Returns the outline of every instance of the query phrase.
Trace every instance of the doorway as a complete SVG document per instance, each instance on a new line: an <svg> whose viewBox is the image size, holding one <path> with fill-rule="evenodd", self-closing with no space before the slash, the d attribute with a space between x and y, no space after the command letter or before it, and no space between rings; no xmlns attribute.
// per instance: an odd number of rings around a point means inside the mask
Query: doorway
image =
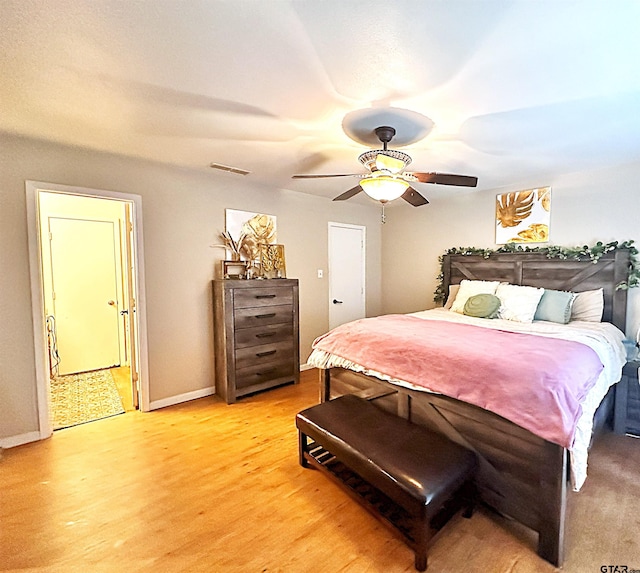
<svg viewBox="0 0 640 573"><path fill-rule="evenodd" d="M80 384L81 392L74 385L69 395L91 396L92 390L109 410L113 399L103 385L118 389L126 409L148 410L148 395L145 315L141 231L141 200L139 196L36 182L27 182L29 241L34 329L35 334L38 408L41 438L48 437L55 428L52 408L68 390L66 384Z"/></svg>
<svg viewBox="0 0 640 573"><path fill-rule="evenodd" d="M55 349L50 346L49 351L56 350L58 374L62 376L98 370L121 365L127 360L121 356L120 342L123 338L120 326L119 306L126 296L120 279L123 263L118 256L120 238L114 221L85 218L58 217L46 212L44 206L48 195L54 201L58 196L43 192L40 197L41 213L45 223L41 242L43 262L49 256L51 275L44 277L45 301L45 317L55 321ZM103 199L88 199L100 209Z"/></svg>
<svg viewBox="0 0 640 573"><path fill-rule="evenodd" d="M365 237L366 227L340 223L329 222L328 244L329 248L329 328L331 329L344 323L365 317Z"/></svg>

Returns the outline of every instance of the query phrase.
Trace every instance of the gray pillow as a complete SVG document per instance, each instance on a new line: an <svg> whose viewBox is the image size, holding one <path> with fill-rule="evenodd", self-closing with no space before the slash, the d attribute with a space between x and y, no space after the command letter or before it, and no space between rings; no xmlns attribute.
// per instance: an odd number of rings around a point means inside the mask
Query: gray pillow
<svg viewBox="0 0 640 573"><path fill-rule="evenodd" d="M492 319L497 317L501 305L501 301L497 296L490 294L478 294L468 298L464 306L463 314L474 317L481 318L487 318Z"/></svg>
<svg viewBox="0 0 640 573"><path fill-rule="evenodd" d="M540 320L553 322L563 324L567 324L571 318L572 305L575 298L575 294L570 292L551 290L545 290L536 310L534 320Z"/></svg>

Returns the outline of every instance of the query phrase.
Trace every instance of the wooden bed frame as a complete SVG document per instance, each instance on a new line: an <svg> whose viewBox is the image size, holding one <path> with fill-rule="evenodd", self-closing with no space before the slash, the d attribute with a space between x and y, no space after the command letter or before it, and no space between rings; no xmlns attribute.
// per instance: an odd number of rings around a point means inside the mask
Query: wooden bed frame
<svg viewBox="0 0 640 573"><path fill-rule="evenodd" d="M538 554L557 567L563 563L564 528L568 477L568 450L545 440L491 412L446 396L411 390L362 374L339 368L331 368L320 372L321 402L350 392L375 399L378 406L439 432L476 452L480 462L477 484L482 501L501 513L538 532ZM605 303L603 320L611 322L624 332L626 317L626 291L615 287L628 279L630 255L627 250L619 249L605 255L594 265L589 259L579 260L549 259L542 253L493 254L487 259L480 256L444 255L444 290L464 279L479 280L498 280L515 284L578 292L603 287ZM610 391L597 412L595 426L601 427L611 415L613 400Z"/></svg>

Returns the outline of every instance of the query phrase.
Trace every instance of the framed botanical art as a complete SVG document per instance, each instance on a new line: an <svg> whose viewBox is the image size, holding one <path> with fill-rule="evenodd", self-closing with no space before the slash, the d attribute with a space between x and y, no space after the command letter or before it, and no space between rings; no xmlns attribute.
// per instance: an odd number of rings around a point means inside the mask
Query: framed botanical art
<svg viewBox="0 0 640 573"><path fill-rule="evenodd" d="M545 243L549 241L549 232L551 197L551 187L543 187L502 194L496 196L496 244L517 243Z"/></svg>
<svg viewBox="0 0 640 573"><path fill-rule="evenodd" d="M260 246L260 262L261 274L266 278L286 278L286 269L284 251L284 245L279 244L267 245L264 244Z"/></svg>
<svg viewBox="0 0 640 573"><path fill-rule="evenodd" d="M238 247L239 255L245 260L259 261L260 257L260 244L272 244L276 242L276 217L272 215L229 209L225 210L226 222L226 232L233 240Z"/></svg>

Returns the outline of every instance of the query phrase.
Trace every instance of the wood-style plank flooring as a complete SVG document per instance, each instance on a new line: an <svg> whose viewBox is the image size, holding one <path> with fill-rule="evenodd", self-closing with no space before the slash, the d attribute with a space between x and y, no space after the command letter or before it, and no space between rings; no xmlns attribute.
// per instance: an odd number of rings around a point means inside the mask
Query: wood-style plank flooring
<svg viewBox="0 0 640 573"><path fill-rule="evenodd" d="M0 462L0 572L246 572L413 572L413 552L319 472L298 466L294 413L317 402L318 389L314 371L305 372L299 385L279 388L227 405L214 396L149 413L133 412L56 432L49 440L6 450ZM582 493L570 495L565 573L598 572L603 564L623 564L640 570L640 439L608 435L595 446L590 462L590 476ZM469 520L456 516L436 539L429 558L429 572L543 573L556 570L536 556L534 536L527 530L482 508Z"/></svg>

